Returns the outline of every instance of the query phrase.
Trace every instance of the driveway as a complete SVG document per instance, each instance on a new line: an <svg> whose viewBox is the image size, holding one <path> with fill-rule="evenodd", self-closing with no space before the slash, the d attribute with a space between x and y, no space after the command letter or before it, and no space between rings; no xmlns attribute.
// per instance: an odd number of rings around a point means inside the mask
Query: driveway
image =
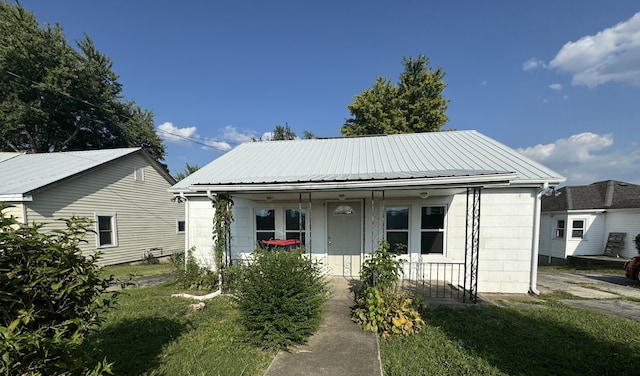
<svg viewBox="0 0 640 376"><path fill-rule="evenodd" d="M602 274L589 272L565 272L538 270L538 289L543 295L555 291L563 291L579 298L574 300L566 299L560 301L566 304L578 307L589 308L609 315L618 316L640 321L640 284L636 281L627 279L621 275Z"/></svg>

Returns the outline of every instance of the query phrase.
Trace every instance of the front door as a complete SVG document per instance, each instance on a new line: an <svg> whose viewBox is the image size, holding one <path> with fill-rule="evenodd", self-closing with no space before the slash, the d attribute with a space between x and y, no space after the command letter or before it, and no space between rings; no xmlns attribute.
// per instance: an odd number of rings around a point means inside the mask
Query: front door
<svg viewBox="0 0 640 376"><path fill-rule="evenodd" d="M329 275L350 276L359 276L361 260L361 244L362 234L361 221L362 215L360 202L337 202L337 203L327 203L327 215L328 225L327 224L328 259Z"/></svg>

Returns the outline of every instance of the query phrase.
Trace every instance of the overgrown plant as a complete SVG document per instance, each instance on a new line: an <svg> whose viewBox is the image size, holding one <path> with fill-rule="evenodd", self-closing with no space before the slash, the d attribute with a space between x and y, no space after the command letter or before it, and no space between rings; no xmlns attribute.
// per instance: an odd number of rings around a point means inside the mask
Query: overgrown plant
<svg viewBox="0 0 640 376"><path fill-rule="evenodd" d="M217 274L219 275L219 282L223 288L226 283L224 277L225 275L226 259L225 255L230 254L229 250L231 239L231 223L233 219L232 211L233 201L229 195L225 194L218 194L213 204L214 209L213 228L214 259L215 261Z"/></svg>
<svg viewBox="0 0 640 376"><path fill-rule="evenodd" d="M107 289L113 277L103 278L96 263L99 254L83 255L79 245L89 228L91 221L85 218L73 218L65 220L67 228L48 234L42 231L42 224L27 225L20 223L13 217L4 215L4 207L0 207L0 335L1 340L0 375L100 375L110 372L110 365L104 360L98 363L89 359L80 346L88 334L99 327L104 320L102 314L114 301L116 292L107 293Z"/></svg>
<svg viewBox="0 0 640 376"><path fill-rule="evenodd" d="M395 259L395 254L389 251L390 247L389 243L383 240L370 259L364 261L360 272L361 284L356 304L353 310L352 320L360 325L366 331L372 331L380 334L382 338L388 338L391 334L406 335L411 335L419 332L422 328L424 323L418 311L418 305L414 299L406 293L395 291L402 269L402 261Z"/></svg>
<svg viewBox="0 0 640 376"><path fill-rule="evenodd" d="M370 287L365 292L364 296L359 299L353 313L352 320L362 326L363 330L379 333L381 337L385 339L394 334L407 336L420 332L424 323L418 311L418 306L412 298L408 294L400 292L383 292L379 289Z"/></svg>
<svg viewBox="0 0 640 376"><path fill-rule="evenodd" d="M238 291L236 295L242 323L246 330L250 341L265 348L285 349L290 346L304 343L311 334L315 332L320 322L323 302L327 299L329 290L319 265L311 260L299 249L289 251L279 250L270 251L259 249L254 252L254 261L243 269L242 278L237 282Z"/></svg>
<svg viewBox="0 0 640 376"><path fill-rule="evenodd" d="M383 291L389 291L395 287L399 279L402 268L402 261L395 259L395 253L390 252L390 246L388 242L383 240L375 251L370 259L364 261L362 265L360 274L361 286L361 292L371 287L377 288Z"/></svg>
<svg viewBox="0 0 640 376"><path fill-rule="evenodd" d="M172 256L172 262L177 271L177 281L181 284L183 288L193 290L213 290L217 288L219 283L219 278L217 273L209 268L208 267L199 265L193 254L193 248L188 253L186 264L185 266L184 254Z"/></svg>
<svg viewBox="0 0 640 376"><path fill-rule="evenodd" d="M640 234L637 234L634 240L635 245L636 249L640 252Z"/></svg>

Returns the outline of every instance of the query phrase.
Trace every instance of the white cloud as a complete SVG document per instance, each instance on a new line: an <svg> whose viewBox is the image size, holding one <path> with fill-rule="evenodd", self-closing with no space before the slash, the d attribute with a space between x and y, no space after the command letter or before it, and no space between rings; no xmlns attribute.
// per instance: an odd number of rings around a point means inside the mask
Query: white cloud
<svg viewBox="0 0 640 376"><path fill-rule="evenodd" d="M565 44L549 64L549 68L568 72L573 75L572 81L573 85L583 85L589 87L594 87L607 82L614 82L631 84L640 86L640 11L628 20L601 31L594 35L585 36L576 41L572 41Z"/></svg>
<svg viewBox="0 0 640 376"><path fill-rule="evenodd" d="M239 132L235 127L231 125L226 125L223 131L223 138L230 141L230 142L237 143L249 142L256 138L254 131L249 131Z"/></svg>
<svg viewBox="0 0 640 376"><path fill-rule="evenodd" d="M224 152L228 151L232 149L232 147L228 142L222 141L217 141L212 139L208 139L208 138L201 142L205 145L203 145L203 149L211 148Z"/></svg>
<svg viewBox="0 0 640 376"><path fill-rule="evenodd" d="M544 68L546 67L546 63L544 61L533 58L526 60L522 65L522 69L525 71L533 70L539 68Z"/></svg>
<svg viewBox="0 0 640 376"><path fill-rule="evenodd" d="M558 83L554 83L548 86L553 90L559 91L562 90L563 86L560 84Z"/></svg>
<svg viewBox="0 0 640 376"><path fill-rule="evenodd" d="M156 127L158 136L167 141L175 142L188 141L185 139L193 137L197 129L196 127L191 127L179 128L175 126L170 122L166 122Z"/></svg>
<svg viewBox="0 0 640 376"><path fill-rule="evenodd" d="M520 153L549 167L567 178L566 185L581 185L611 179L640 184L640 178L637 173L637 166L640 162L640 150L627 153L617 150L608 150L614 143L613 135L609 134L602 135L586 132L554 141L553 143L517 149Z"/></svg>

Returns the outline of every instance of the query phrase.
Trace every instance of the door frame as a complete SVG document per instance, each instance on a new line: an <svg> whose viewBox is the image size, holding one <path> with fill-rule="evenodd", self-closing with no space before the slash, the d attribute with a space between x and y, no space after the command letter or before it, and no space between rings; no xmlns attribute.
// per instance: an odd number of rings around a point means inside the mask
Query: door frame
<svg viewBox="0 0 640 376"><path fill-rule="evenodd" d="M324 256L327 263L327 269L329 266L329 228L332 215L329 210L330 204L341 203L349 204L349 203L358 205L361 212L359 216L356 211L356 215L359 219L360 245L359 253L361 264L364 260L365 254L365 246L364 248L365 240L365 204L364 199L354 198L355 199L337 200L325 200L324 203L325 208L324 212L325 218L325 232L324 236L325 248Z"/></svg>

